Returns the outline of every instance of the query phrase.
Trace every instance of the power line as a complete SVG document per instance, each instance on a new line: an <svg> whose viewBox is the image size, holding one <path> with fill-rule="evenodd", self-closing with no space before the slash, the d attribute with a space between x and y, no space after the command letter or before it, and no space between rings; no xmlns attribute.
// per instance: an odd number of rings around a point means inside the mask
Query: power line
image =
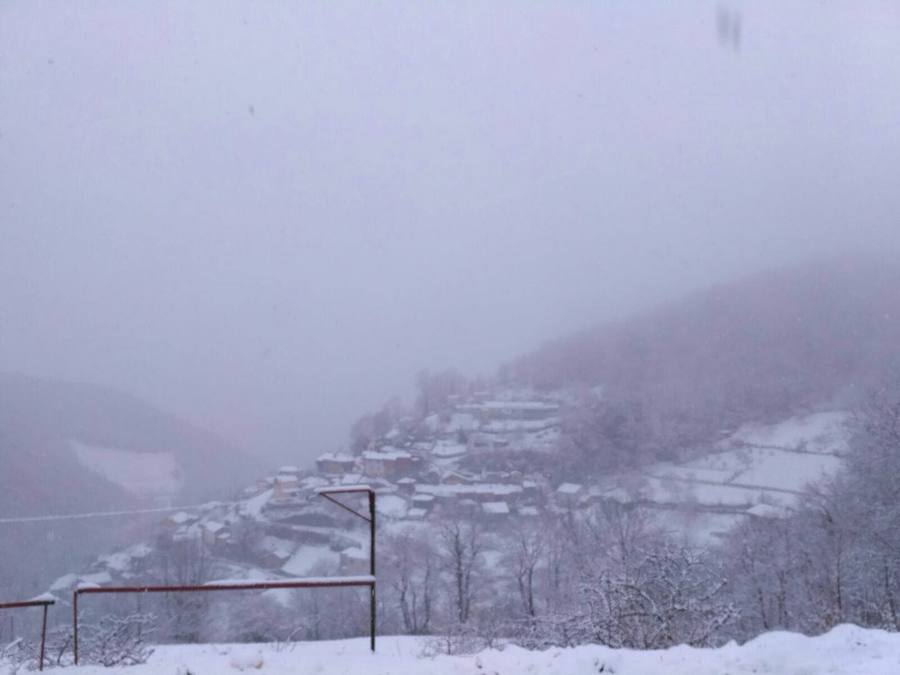
<svg viewBox="0 0 900 675"><path fill-rule="evenodd" d="M0 525L7 524L15 524L72 520L151 514L194 509L209 506L210 502L199 504L132 510L93 512L70 514L57 514L37 516L31 516L0 518ZM228 506L239 502L215 502L216 505Z"/></svg>

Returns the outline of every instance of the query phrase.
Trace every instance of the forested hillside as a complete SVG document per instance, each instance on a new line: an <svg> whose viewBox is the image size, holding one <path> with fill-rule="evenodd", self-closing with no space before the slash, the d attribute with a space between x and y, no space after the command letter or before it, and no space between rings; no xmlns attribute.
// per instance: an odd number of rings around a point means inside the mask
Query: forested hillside
<svg viewBox="0 0 900 675"><path fill-rule="evenodd" d="M850 258L781 269L710 289L618 323L605 324L556 340L502 367L499 381L530 385L542 391L563 388L602 389L604 402L593 416L613 418L614 433L631 444L625 451L657 454L708 442L747 422L772 422L825 406L843 408L858 402L863 392L897 361L900 333L900 265L880 258Z"/></svg>

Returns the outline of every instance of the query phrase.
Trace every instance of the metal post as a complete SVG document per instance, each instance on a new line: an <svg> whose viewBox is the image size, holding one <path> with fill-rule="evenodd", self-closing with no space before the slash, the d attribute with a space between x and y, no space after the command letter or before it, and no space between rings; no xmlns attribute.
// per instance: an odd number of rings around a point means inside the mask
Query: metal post
<svg viewBox="0 0 900 675"><path fill-rule="evenodd" d="M73 640L74 664L78 665L79 656L78 643L78 590L76 589L73 593Z"/></svg>
<svg viewBox="0 0 900 675"><path fill-rule="evenodd" d="M47 624L48 606L46 603L43 607L40 654L39 671L42 671L44 666L45 650L46 634Z"/></svg>
<svg viewBox="0 0 900 675"><path fill-rule="evenodd" d="M375 493L371 490L368 495L370 520L370 575L374 578L376 574L376 520ZM370 588L370 647L372 652L375 652L376 628L376 594L375 585L374 581Z"/></svg>
<svg viewBox="0 0 900 675"><path fill-rule="evenodd" d="M41 637L39 670L43 670L43 666L45 654L46 635L48 611L49 606L55 604L55 600L43 596L31 600L27 600L7 602L0 602L0 610L38 607L42 607L42 618ZM13 618L11 617L10 622L12 633L15 634L13 627Z"/></svg>
<svg viewBox="0 0 900 675"><path fill-rule="evenodd" d="M376 617L377 611L375 574L376 576L376 496L374 490L369 485L354 485L352 486L340 486L317 488L316 493L359 518L367 522L370 528L370 648L374 653L376 644ZM333 497L338 494L352 494L354 493L366 493L368 497L369 516L367 517Z"/></svg>

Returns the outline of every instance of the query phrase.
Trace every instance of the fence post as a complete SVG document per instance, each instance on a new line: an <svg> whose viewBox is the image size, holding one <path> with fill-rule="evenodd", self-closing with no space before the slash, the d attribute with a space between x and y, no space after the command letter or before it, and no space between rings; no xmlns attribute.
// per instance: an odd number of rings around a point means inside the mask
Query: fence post
<svg viewBox="0 0 900 675"><path fill-rule="evenodd" d="M39 663L39 671L43 671L45 655L46 632L47 626L48 605L44 604L43 609L40 652Z"/></svg>
<svg viewBox="0 0 900 675"><path fill-rule="evenodd" d="M73 593L73 640L74 664L78 665L79 658L78 633L78 591L77 587Z"/></svg>
<svg viewBox="0 0 900 675"><path fill-rule="evenodd" d="M375 653L376 627L376 589L374 581L376 573L376 514L375 495L374 491L370 491L368 495L370 520L370 574L373 578L373 582L370 588L370 650Z"/></svg>
<svg viewBox="0 0 900 675"><path fill-rule="evenodd" d="M30 600L24 600L8 602L0 602L0 610L29 608L36 607L41 607L42 611L41 638L38 669L42 671L44 663L48 612L49 606L55 604L55 599L47 593ZM14 618L10 617L11 632L13 636L15 635L13 619Z"/></svg>

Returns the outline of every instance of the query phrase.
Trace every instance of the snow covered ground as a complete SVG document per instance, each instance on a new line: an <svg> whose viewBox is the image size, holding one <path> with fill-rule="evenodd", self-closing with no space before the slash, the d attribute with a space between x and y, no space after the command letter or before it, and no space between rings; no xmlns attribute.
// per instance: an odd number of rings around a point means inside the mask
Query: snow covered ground
<svg viewBox="0 0 900 675"><path fill-rule="evenodd" d="M597 646L590 646L534 652L512 647L464 656L426 656L427 639L407 637L379 637L377 654L369 653L367 639L306 643L280 648L273 645L205 645L159 647L146 665L117 669L135 675L206 675L243 672L270 675L305 673L320 675L592 675L603 673L622 675L886 675L900 672L900 635L850 626L839 626L826 635L811 638L789 633L769 633L741 646L733 644L717 649L696 649L682 646L660 651L615 650ZM91 666L54 670L62 675L106 675L117 670ZM0 675L9 672L0 667Z"/></svg>
<svg viewBox="0 0 900 675"><path fill-rule="evenodd" d="M72 440L70 444L75 457L85 467L137 497L169 497L174 495L181 489L183 482L180 468L174 454L170 452L138 452L87 444Z"/></svg>
<svg viewBox="0 0 900 675"><path fill-rule="evenodd" d="M836 411L797 416L774 425L746 425L717 445L715 450L686 462L663 462L652 465L630 476L613 476L600 490L601 495L625 502L648 501L655 505L652 512L668 528L683 532L697 544L710 543L748 516L777 517L788 511L815 484L827 480L838 472L848 447L847 412ZM685 507L694 507L703 513L665 514L666 507L675 511Z"/></svg>

